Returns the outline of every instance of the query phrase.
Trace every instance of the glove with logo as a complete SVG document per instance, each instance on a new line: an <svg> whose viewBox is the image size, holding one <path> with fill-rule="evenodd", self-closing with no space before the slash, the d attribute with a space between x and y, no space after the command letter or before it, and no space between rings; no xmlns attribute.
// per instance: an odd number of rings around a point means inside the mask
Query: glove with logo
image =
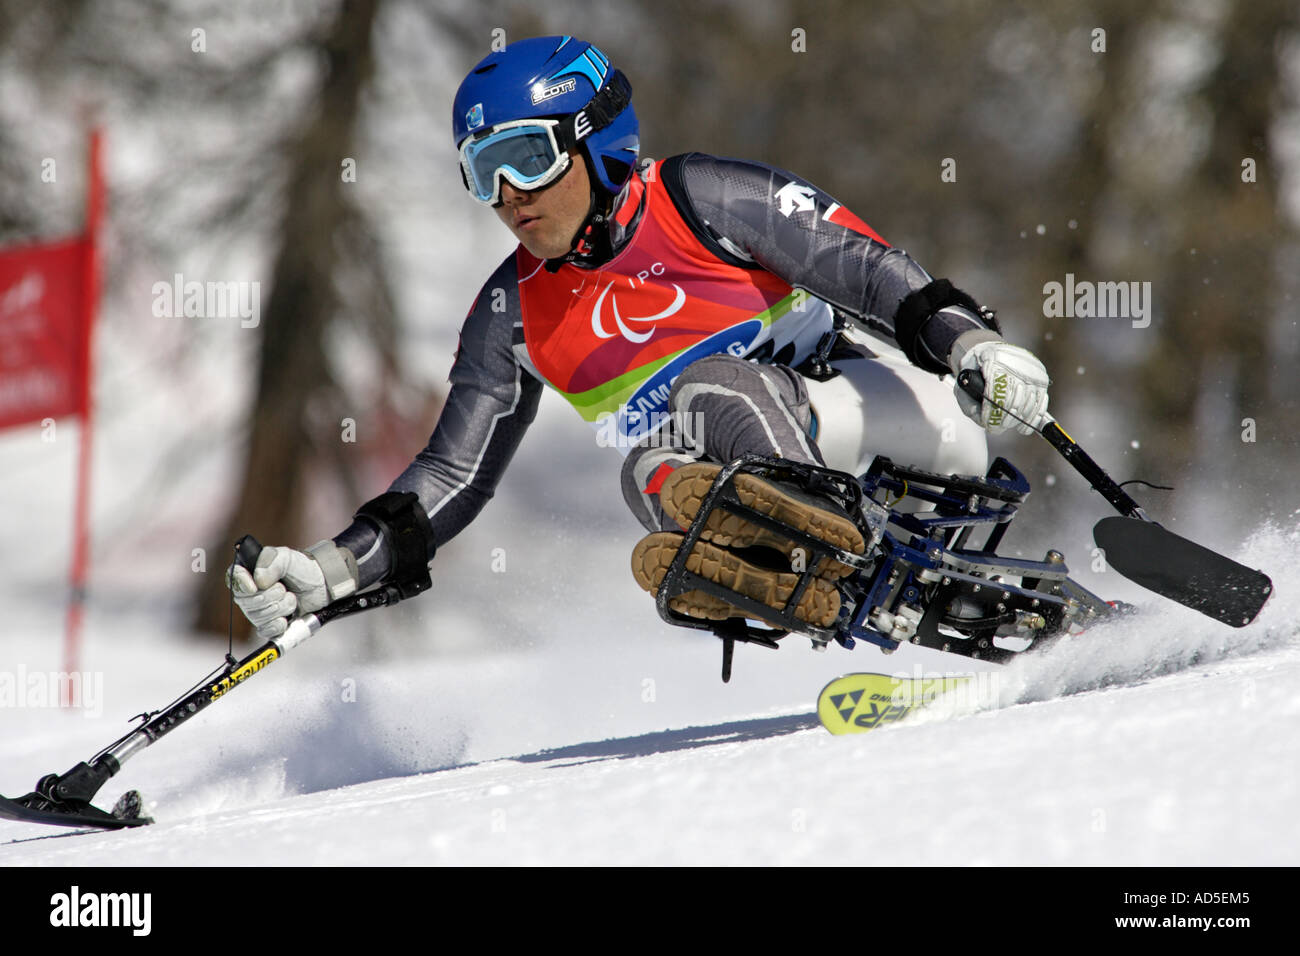
<svg viewBox="0 0 1300 956"><path fill-rule="evenodd" d="M233 565L226 571L226 580L234 595L235 602L256 629L259 637L266 640L283 634L291 618L317 610L356 591L359 578L355 558L345 549L326 539L304 552L284 547L263 547L253 573L238 565Z"/></svg>
<svg viewBox="0 0 1300 956"><path fill-rule="evenodd" d="M1022 434L1030 435L1047 420L1049 376L1041 361L1028 350L1008 343L991 331L973 330L957 337L949 356L949 365L955 376L964 370L979 370L985 382L984 402L977 402L955 384L954 392L964 413L990 432L998 433L1014 427Z"/></svg>

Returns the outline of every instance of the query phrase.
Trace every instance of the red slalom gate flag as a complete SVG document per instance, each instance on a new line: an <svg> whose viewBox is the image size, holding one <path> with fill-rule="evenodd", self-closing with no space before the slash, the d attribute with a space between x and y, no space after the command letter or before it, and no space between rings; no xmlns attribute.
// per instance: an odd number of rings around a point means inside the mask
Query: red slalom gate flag
<svg viewBox="0 0 1300 956"><path fill-rule="evenodd" d="M86 413L89 399L86 379L91 313L87 301L86 274L90 245L86 236L70 240L0 251L0 429L63 416Z"/></svg>
<svg viewBox="0 0 1300 956"><path fill-rule="evenodd" d="M92 129L89 142L85 229L82 235L62 241L0 250L0 429L70 415L80 418L73 525L73 549L70 570L70 595L64 641L64 670L77 673L89 558L89 494L93 425L92 378L92 335L99 294L97 239L104 207L104 187L100 157L101 134ZM63 706L75 706L68 683L64 685Z"/></svg>

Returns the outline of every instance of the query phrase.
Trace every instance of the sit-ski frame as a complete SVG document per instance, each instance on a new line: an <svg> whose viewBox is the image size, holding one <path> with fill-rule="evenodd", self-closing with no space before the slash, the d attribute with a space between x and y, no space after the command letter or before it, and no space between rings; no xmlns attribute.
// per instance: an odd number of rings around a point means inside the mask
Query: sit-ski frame
<svg viewBox="0 0 1300 956"><path fill-rule="evenodd" d="M899 465L880 455L861 478L816 466L749 455L724 466L706 497L655 597L660 617L675 625L713 631L723 642L722 680L728 680L736 641L775 648L779 639L793 632L809 637L815 649L824 649L832 639L849 649L862 639L891 652L904 641L985 660L1002 662L1020 652L994 645L996 635L1024 638L1028 647L1063 630L1070 620L1111 611L1107 604L1072 581L1059 554L1051 551L1043 562L998 556L995 551L1030 486L1022 474L1006 460L998 457L984 478L935 474ZM779 611L687 570L686 561L716 508L782 534L803 550L804 561L791 571L800 577L784 607ZM855 555L781 523L739 501L734 477L742 472L792 484L835 500L857 523L867 543L866 555ZM855 573L838 583L842 599L840 615L832 627L819 629L795 618L794 611L825 557L853 566ZM725 601L769 625L761 628L747 620L704 621L676 612L669 605L671 598L696 589ZM894 508L905 497L930 505L929 512L909 513ZM972 532L987 525L988 534L979 549L970 546Z"/></svg>

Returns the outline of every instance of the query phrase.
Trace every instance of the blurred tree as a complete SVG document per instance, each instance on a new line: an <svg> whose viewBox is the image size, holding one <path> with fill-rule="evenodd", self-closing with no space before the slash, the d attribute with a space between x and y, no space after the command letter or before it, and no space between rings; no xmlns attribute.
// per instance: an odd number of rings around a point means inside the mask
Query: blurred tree
<svg viewBox="0 0 1300 956"><path fill-rule="evenodd" d="M1297 422L1293 393L1289 408L1270 397L1270 328L1279 300L1275 251L1295 234L1281 210L1278 186L1281 161L1272 133L1283 98L1280 40L1300 27L1300 10L1288 0L1234 0L1211 27L1213 64L1184 95L1184 103L1204 126L1202 143L1177 197L1164 193L1168 204L1158 212L1168 225L1160 292L1164 319L1155 329L1159 342L1142 367L1141 388L1145 417L1153 426L1148 458L1176 475L1194 467L1214 470L1233 461L1242 446L1239 436L1243 417L1262 418L1275 433L1288 434ZM1245 175L1244 160L1253 162L1254 178Z"/></svg>
<svg viewBox="0 0 1300 956"><path fill-rule="evenodd" d="M34 241L39 238L53 238L52 232L76 229L71 222L61 221L57 211L44 201L53 190L41 190L39 159L32 154L29 130L22 124L30 105L20 102L6 102L0 109L0 244ZM37 8L20 0L0 0L0 70L8 84L7 101L21 101L31 81L28 71L33 71L38 60L36 46L67 31L81 14L85 0L54 0ZM68 173L77 174L79 170L65 170L65 179Z"/></svg>
<svg viewBox="0 0 1300 956"><path fill-rule="evenodd" d="M320 45L326 65L315 103L298 138L287 152L289 190L278 251L271 277L271 293L262 322L263 338L247 456L238 502L222 535L214 542L210 554L229 555L229 543L251 528L266 542L298 542L302 535L301 518L311 470L323 461L337 461L342 421L353 411L334 376L326 349L328 326L340 317L339 285L348 271L365 272L370 294L361 314L379 330L388 373L395 373L396 363L391 335L393 308L387 282L383 279L377 246L365 220L351 201L341 173L341 160L354 154L355 134L363 93L374 69L372 37L380 0L354 0L341 5ZM220 633L228 621L230 597L220 574L204 577L195 626Z"/></svg>
<svg viewBox="0 0 1300 956"><path fill-rule="evenodd" d="M18 95L5 100L0 127L0 238L70 230L79 219L78 189L43 194L32 178L55 133L35 132L36 123L75 124L81 110L109 114L120 109L155 118L134 132L141 141L122 151L129 172L110 167L110 225L102 349L113 347L115 304L126 312L125 337L139 339L138 300L122 289L130 282L149 284L174 272L207 273L216 261L266 288L257 331L232 330L231 324L184 321L149 330L174 350L165 358L179 370L210 365L204 349L243 351L258 365L256 392L249 415L248 454L233 510L209 548L213 573L198 576L197 627L226 631L230 601L221 574L234 538L250 529L268 541L297 541L302 514L322 486L341 486L339 497L364 500L357 476L365 463L341 450L341 419L361 419L370 452L372 436L388 434L409 445L412 439L394 405L399 389L395 309L384 251L372 222L343 178L342 160L356 154L356 130L373 65L372 35L382 0L329 0L263 9L192 0L0 2L0 67ZM148 535L150 497L162 497L171 472L205 459L197 449L223 440L209 431L200 439L162 450L137 514L117 517L117 525ZM260 241L272 247L270 276L249 275L248 251ZM374 368L373 382L344 385L339 372L360 360ZM206 402L190 388L195 430ZM60 182L81 176L60 158ZM140 165L150 155L164 154L171 162Z"/></svg>

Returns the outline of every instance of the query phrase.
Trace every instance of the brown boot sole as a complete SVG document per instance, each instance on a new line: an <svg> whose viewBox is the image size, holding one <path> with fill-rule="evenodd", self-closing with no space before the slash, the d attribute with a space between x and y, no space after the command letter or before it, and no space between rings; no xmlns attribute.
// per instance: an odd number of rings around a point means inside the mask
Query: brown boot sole
<svg viewBox="0 0 1300 956"><path fill-rule="evenodd" d="M687 559L688 570L777 610L783 609L798 583L800 575L770 570L752 565L733 553L701 540ZM644 589L655 595L685 538L676 533L659 532L647 536L635 546L632 558L632 570L637 583ZM814 577L795 608L795 617L815 626L827 627L836 620L840 607L840 594L828 580ZM747 613L716 597L694 589L669 601L673 610L701 619L722 620L732 617L747 617Z"/></svg>
<svg viewBox="0 0 1300 956"><path fill-rule="evenodd" d="M792 496L777 486L755 475L742 473L734 478L737 495L743 504L834 546L860 555L865 551L865 543L860 531L849 518ZM677 468L663 482L659 494L664 512L685 530L689 529L721 469L720 465L697 461ZM726 547L764 546L776 549L793 562L799 544L719 508L710 515L701 537ZM819 575L841 578L853 573L854 568L827 557L816 571Z"/></svg>

